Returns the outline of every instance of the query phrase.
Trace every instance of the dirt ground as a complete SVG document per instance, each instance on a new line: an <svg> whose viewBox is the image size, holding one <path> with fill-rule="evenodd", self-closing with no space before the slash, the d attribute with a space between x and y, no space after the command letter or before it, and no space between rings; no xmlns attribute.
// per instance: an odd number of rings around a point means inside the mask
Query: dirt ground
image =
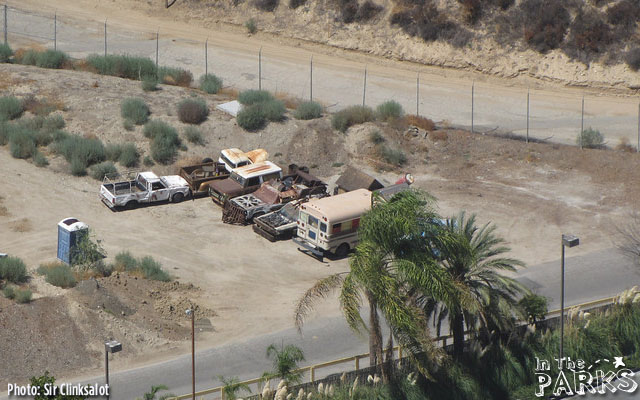
<svg viewBox="0 0 640 400"><path fill-rule="evenodd" d="M102 340L112 337L122 340L129 350L118 363L121 369L186 353L189 330L184 308L198 305L199 349L290 327L295 300L317 279L348 268L346 259L323 264L301 253L291 241L270 243L247 227L223 225L219 208L206 198L175 204L165 204L114 213L98 201L99 181L71 176L66 161L49 153L50 167L37 169L31 162L12 158L6 146L0 149L0 251L23 258L34 277L28 285L35 293L35 302L21 306L0 297L0 360L11 359L12 368L0 370L0 381L24 381L44 365L56 376L100 374ZM347 164L356 165L391 183L407 170L416 176L416 185L437 197L440 212L445 216L463 210L477 213L480 222L494 222L513 250L511 255L531 265L558 259L560 234L568 231L581 236L581 245L571 254L582 254L612 246L616 226L637 206L640 159L637 154L606 150L586 150L554 144L534 144L442 128L426 137L404 134L404 126L370 123L351 128L345 135L332 131L328 118L308 122L289 119L282 123L272 123L260 133L247 133L237 126L234 119L213 107L229 98L166 85L156 93L144 93L136 82L82 72L49 70L2 64L0 68L0 94L22 97L32 94L59 102L69 132L95 136L107 143L132 142L148 153L148 142L139 126L131 133L122 128L120 100L132 96L143 97L152 110L152 118L166 121L182 130L184 126L176 117L175 104L194 93L206 99L212 114L200 127L207 142L204 147L189 145L179 158L196 160L217 154L223 147L266 148L274 161L285 167L290 162L313 167L311 172L332 182ZM122 274L83 283L68 291L50 286L33 272L39 264L55 260L58 222L71 215L90 225L111 258L125 249L137 256L153 255L176 279L177 283L156 283ZM404 168L386 172L376 171L379 161L368 135L374 130L380 130L389 146L404 149L410 160ZM327 302L316 316L338 314L336 303ZM174 173L176 166L152 167L159 174ZM67 349L74 349L75 360L66 357Z"/></svg>

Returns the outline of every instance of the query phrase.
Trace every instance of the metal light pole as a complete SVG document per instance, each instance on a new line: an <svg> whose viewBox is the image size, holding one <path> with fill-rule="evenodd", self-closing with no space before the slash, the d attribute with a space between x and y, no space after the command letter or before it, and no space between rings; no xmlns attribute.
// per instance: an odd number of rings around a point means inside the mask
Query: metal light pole
<svg viewBox="0 0 640 400"><path fill-rule="evenodd" d="M108 388L107 399L109 399L111 391L109 387L109 364L108 353L115 353L121 351L122 347L121 343L115 340L105 341L105 370L106 384Z"/></svg>
<svg viewBox="0 0 640 400"><path fill-rule="evenodd" d="M187 309L186 314L191 317L191 327L192 349L192 399L195 400L195 328L194 330L195 325L194 320L195 322L195 313L193 309Z"/></svg>
<svg viewBox="0 0 640 400"><path fill-rule="evenodd" d="M563 365L563 352L564 330L564 304L565 294L564 296L565 288L564 280L565 274L565 247L574 247L579 245L579 238L573 235L567 234L562 234L562 245L561 268L561 327L560 350L560 355L559 359L560 365Z"/></svg>

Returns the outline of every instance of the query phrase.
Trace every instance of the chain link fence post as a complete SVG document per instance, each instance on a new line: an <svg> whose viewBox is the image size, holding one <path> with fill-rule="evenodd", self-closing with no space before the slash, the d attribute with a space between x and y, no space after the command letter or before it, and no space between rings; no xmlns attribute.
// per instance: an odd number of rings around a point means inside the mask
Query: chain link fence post
<svg viewBox="0 0 640 400"><path fill-rule="evenodd" d="M3 8L4 8L4 44L7 45L8 45L8 6L5 4Z"/></svg>

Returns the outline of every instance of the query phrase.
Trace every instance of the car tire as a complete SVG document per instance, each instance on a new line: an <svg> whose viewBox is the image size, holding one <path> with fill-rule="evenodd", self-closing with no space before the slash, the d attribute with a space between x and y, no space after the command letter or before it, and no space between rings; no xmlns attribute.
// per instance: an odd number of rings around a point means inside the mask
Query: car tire
<svg viewBox="0 0 640 400"><path fill-rule="evenodd" d="M347 243L343 243L339 245L335 252L335 254L336 256L341 258L346 257L350 249L349 245Z"/></svg>
<svg viewBox="0 0 640 400"><path fill-rule="evenodd" d="M175 203L179 203L184 199L184 195L181 193L175 193L172 197L172 202Z"/></svg>
<svg viewBox="0 0 640 400"><path fill-rule="evenodd" d="M206 159L205 157L202 161L203 165L205 163L209 163L213 162L213 159L208 157Z"/></svg>
<svg viewBox="0 0 640 400"><path fill-rule="evenodd" d="M125 210L131 210L135 208L139 202L132 200L126 203L124 207Z"/></svg>

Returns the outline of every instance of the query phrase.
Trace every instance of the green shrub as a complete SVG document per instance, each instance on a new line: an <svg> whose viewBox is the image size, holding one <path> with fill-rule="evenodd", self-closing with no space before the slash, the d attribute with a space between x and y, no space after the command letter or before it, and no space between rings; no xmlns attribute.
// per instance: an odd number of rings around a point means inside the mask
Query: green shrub
<svg viewBox="0 0 640 400"><path fill-rule="evenodd" d="M122 153L123 146L121 144L109 143L105 145L105 155L106 159L115 162L119 159Z"/></svg>
<svg viewBox="0 0 640 400"><path fill-rule="evenodd" d="M36 57L36 66L43 68L61 69L69 58L64 52L56 50L44 50L46 51L39 52Z"/></svg>
<svg viewBox="0 0 640 400"><path fill-rule="evenodd" d="M12 124L6 121L2 120L0 120L0 146L4 146L9 142L10 136L10 132L14 129Z"/></svg>
<svg viewBox="0 0 640 400"><path fill-rule="evenodd" d="M252 18L250 18L250 19L246 21L244 25L247 30L250 34L255 34L257 31L257 26L255 20Z"/></svg>
<svg viewBox="0 0 640 400"><path fill-rule="evenodd" d="M144 136L151 139L155 138L156 136L173 135L177 136L177 131L173 127L166 123L162 121L158 120L152 120L145 124L143 131Z"/></svg>
<svg viewBox="0 0 640 400"><path fill-rule="evenodd" d="M36 151L35 132L27 129L17 129L11 134L9 142L11 155L15 158L24 159L33 157Z"/></svg>
<svg viewBox="0 0 640 400"><path fill-rule="evenodd" d="M121 104L121 116L126 120L130 120L137 125L143 125L148 121L148 117L150 113L149 107L146 104L143 99L139 98L128 98L123 100Z"/></svg>
<svg viewBox="0 0 640 400"><path fill-rule="evenodd" d="M259 104L255 104L245 108L238 113L236 119L239 126L248 131L255 131L260 129L264 127L267 121L263 111Z"/></svg>
<svg viewBox="0 0 640 400"><path fill-rule="evenodd" d="M22 290L18 289L17 289L15 293L15 301L20 304L23 304L31 302L32 298L32 294L31 290L27 289Z"/></svg>
<svg viewBox="0 0 640 400"><path fill-rule="evenodd" d="M393 119L397 119L403 116L404 112L402 106L396 101L391 100L383 103L379 105L376 109L376 114L377 118L383 121L388 121Z"/></svg>
<svg viewBox="0 0 640 400"><path fill-rule="evenodd" d="M55 264L41 265L38 269L38 273L45 276L45 281L52 285L62 288L70 288L75 286L77 282L71 267L62 263L53 263Z"/></svg>
<svg viewBox="0 0 640 400"><path fill-rule="evenodd" d="M373 120L374 113L370 107L364 106L351 106L334 114L332 118L332 125L334 129L344 132L351 126L364 123Z"/></svg>
<svg viewBox="0 0 640 400"><path fill-rule="evenodd" d="M129 251L124 251L119 253L115 257L115 261L114 266L115 270L120 271L132 271L138 268L138 261L133 257Z"/></svg>
<svg viewBox="0 0 640 400"><path fill-rule="evenodd" d="M20 258L16 257L4 257L0 259L0 278L9 282L16 283L23 283L27 281L27 277L26 266Z"/></svg>
<svg viewBox="0 0 640 400"><path fill-rule="evenodd" d="M240 93L238 97L238 101L243 105L247 106L272 100L275 98L268 91L262 90L248 90Z"/></svg>
<svg viewBox="0 0 640 400"><path fill-rule="evenodd" d="M52 136L53 140L55 143L59 143L63 141L69 137L71 135L70 134L62 130L56 130L52 132Z"/></svg>
<svg viewBox="0 0 640 400"><path fill-rule="evenodd" d="M191 85L193 78L192 74L188 71L180 68L166 67L159 67L157 76L159 81L166 84L187 87Z"/></svg>
<svg viewBox="0 0 640 400"><path fill-rule="evenodd" d="M218 93L222 86L222 80L215 75L211 74L207 74L200 77L199 83L200 89L207 93L212 94Z"/></svg>
<svg viewBox="0 0 640 400"><path fill-rule="evenodd" d="M8 44L0 44L0 63L8 63L13 55L13 51L12 50Z"/></svg>
<svg viewBox="0 0 640 400"><path fill-rule="evenodd" d="M369 138L370 142L377 145L383 143L385 140L384 136L383 136L379 130L375 130L370 133Z"/></svg>
<svg viewBox="0 0 640 400"><path fill-rule="evenodd" d="M270 100L257 104L261 107L266 118L270 121L274 121L276 122L284 120L284 115L286 111L286 108L283 102L279 100L274 99Z"/></svg>
<svg viewBox="0 0 640 400"><path fill-rule="evenodd" d="M34 141L36 146L46 146L53 142L53 136L51 132L50 131L42 130L38 130L40 131L35 131L33 135Z"/></svg>
<svg viewBox="0 0 640 400"><path fill-rule="evenodd" d="M179 140L175 140L172 136L156 136L152 141L150 148L153 160L161 164L169 164L176 157L178 148L179 148L180 144Z"/></svg>
<svg viewBox="0 0 640 400"><path fill-rule="evenodd" d="M205 101L201 99L185 99L180 102L177 107L178 116L181 122L185 123L194 124L199 124L206 120L209 113L209 110Z"/></svg>
<svg viewBox="0 0 640 400"><path fill-rule="evenodd" d="M398 166L402 166L407 162L407 158L404 152L400 151L402 150L393 149L383 145L380 148L380 154L387 163L392 164Z"/></svg>
<svg viewBox="0 0 640 400"><path fill-rule="evenodd" d="M70 163L70 171L72 175L77 176L84 176L86 175L86 171L87 165L79 159L73 159Z"/></svg>
<svg viewBox="0 0 640 400"><path fill-rule="evenodd" d="M294 118L301 120L307 120L319 118L322 116L323 110L323 106L316 102L304 102L299 104L297 108L294 113Z"/></svg>
<svg viewBox="0 0 640 400"><path fill-rule="evenodd" d="M158 90L158 85L157 87L158 82L157 78L154 76L146 76L142 78L141 84L143 91L154 91Z"/></svg>
<svg viewBox="0 0 640 400"><path fill-rule="evenodd" d="M604 137L599 130L595 130L590 127L587 129L582 131L582 134L578 134L576 141L577 144L585 148L599 148L603 147L604 141Z"/></svg>
<svg viewBox="0 0 640 400"><path fill-rule="evenodd" d="M10 299L14 299L15 297L16 288L13 286L7 285L3 290L3 294L6 298Z"/></svg>
<svg viewBox="0 0 640 400"><path fill-rule="evenodd" d="M634 71L638 71L640 68L640 47L636 47L632 49L625 55L625 60L629 67Z"/></svg>
<svg viewBox="0 0 640 400"><path fill-rule="evenodd" d="M110 264L106 264L103 260L97 260L93 265L92 270L96 273L100 275L100 276L107 277L111 275L114 269L114 266Z"/></svg>
<svg viewBox="0 0 640 400"><path fill-rule="evenodd" d="M161 264L153 259L152 257L147 256L138 261L138 265L141 272L143 273L144 277L148 279L166 282L170 281L171 279L168 273L162 269Z"/></svg>
<svg viewBox="0 0 640 400"><path fill-rule="evenodd" d="M154 61L148 58L140 57L135 57L127 55L94 55L87 56L86 62L100 74L108 75L137 80L139 80L143 77L156 76L156 67Z"/></svg>
<svg viewBox="0 0 640 400"><path fill-rule="evenodd" d="M123 122L123 128L128 131L132 131L136 128L135 127L136 124L132 121L128 119L124 119Z"/></svg>
<svg viewBox="0 0 640 400"><path fill-rule="evenodd" d="M91 168L91 175L94 179L99 180L103 180L105 176L114 176L117 174L117 170L112 161L106 161L101 163L93 165Z"/></svg>
<svg viewBox="0 0 640 400"><path fill-rule="evenodd" d="M20 100L13 96L6 96L4 97L0 97L0 120L12 120L20 117L24 111L23 105Z"/></svg>
<svg viewBox="0 0 640 400"><path fill-rule="evenodd" d="M205 142L201 131L195 127L191 126L189 126L184 129L184 134L188 142L196 144L202 146L206 143Z"/></svg>
<svg viewBox="0 0 640 400"><path fill-rule="evenodd" d="M46 157L40 152L36 151L36 152L33 157L33 161L36 166L39 167L45 167L50 164L49 163Z"/></svg>
<svg viewBox="0 0 640 400"><path fill-rule="evenodd" d="M55 148L58 153L64 156L67 161L72 164L72 169L79 172L81 166L83 170L92 165L104 161L106 158L105 148L102 142L96 138L87 138L77 135L69 135L58 143ZM73 166L74 162L76 163L76 167Z"/></svg>
<svg viewBox="0 0 640 400"><path fill-rule="evenodd" d="M140 155L136 146L132 143L127 143L121 146L121 152L119 156L117 161L123 166L129 168L137 166L139 162Z"/></svg>
<svg viewBox="0 0 640 400"><path fill-rule="evenodd" d="M38 52L32 49L30 49L23 52L19 51L14 56L15 61L19 64L27 65L31 65L35 66L37 61L38 53Z"/></svg>
<svg viewBox="0 0 640 400"><path fill-rule="evenodd" d="M65 127L65 122L63 116L58 114L54 114L47 117L43 119L42 125L41 129L46 130L44 131L52 132L56 130L59 130Z"/></svg>
<svg viewBox="0 0 640 400"><path fill-rule="evenodd" d="M145 158L143 160L143 164L148 167L150 167L154 165L155 163L151 157L149 156L145 156Z"/></svg>

